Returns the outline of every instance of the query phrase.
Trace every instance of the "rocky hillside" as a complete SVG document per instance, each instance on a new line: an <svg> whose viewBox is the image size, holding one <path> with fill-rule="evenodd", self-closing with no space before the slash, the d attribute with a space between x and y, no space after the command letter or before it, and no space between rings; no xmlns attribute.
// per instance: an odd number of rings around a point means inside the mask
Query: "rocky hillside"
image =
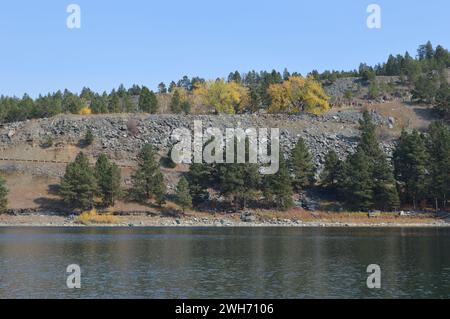
<svg viewBox="0 0 450 319"><path fill-rule="evenodd" d="M328 150L333 149L342 157L353 151L357 143L358 123L361 114L358 108L349 108L316 116L307 114L293 115L277 115L259 114L227 116L219 115L155 115L133 114L77 116L73 115L60 115L52 118L12 123L0 125L0 169L14 170L16 160L30 160L52 162L70 162L79 150L84 150L93 160L101 153L106 153L119 164L133 166L135 156L142 145L146 143L152 143L160 149L163 156L172 145L171 134L175 128L185 127L192 130L194 120L201 120L204 128L217 127L223 130L229 127L280 128L282 149L286 152L290 151L299 137L305 138L314 156L316 165L320 167ZM375 108L372 111L373 119L378 126L385 150L390 153L392 146L392 138L398 134L400 120L382 113ZM94 144L85 148L81 142L84 135L89 128L95 136ZM41 175L61 175L61 170L46 169L34 173ZM403 114L409 108L404 105L396 105L406 110L397 112ZM50 138L52 145L45 145Z"/></svg>

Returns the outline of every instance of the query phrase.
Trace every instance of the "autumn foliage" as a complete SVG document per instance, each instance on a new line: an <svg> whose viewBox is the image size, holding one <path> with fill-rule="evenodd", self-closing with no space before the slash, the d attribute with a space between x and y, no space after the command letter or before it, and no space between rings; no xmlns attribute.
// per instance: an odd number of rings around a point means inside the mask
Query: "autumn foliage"
<svg viewBox="0 0 450 319"><path fill-rule="evenodd" d="M297 113L303 111L315 114L319 114L327 111L330 107L328 100L329 99L322 87L321 84L311 77L306 78L298 76L294 76L280 84L273 84L269 86L268 93L271 99L271 104L268 110L271 113L285 112L290 113Z"/></svg>
<svg viewBox="0 0 450 319"><path fill-rule="evenodd" d="M207 81L198 85L194 90L194 95L200 96L201 103L208 107L212 107L216 113L234 114L239 112L249 105L249 92L247 88L239 84L234 81L226 82L222 79L219 79L214 81Z"/></svg>

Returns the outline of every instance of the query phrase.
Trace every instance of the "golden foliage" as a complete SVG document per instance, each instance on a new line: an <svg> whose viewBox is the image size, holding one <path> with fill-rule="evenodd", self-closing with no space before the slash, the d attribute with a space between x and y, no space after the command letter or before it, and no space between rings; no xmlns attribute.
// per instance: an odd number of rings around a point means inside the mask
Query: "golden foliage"
<svg viewBox="0 0 450 319"><path fill-rule="evenodd" d="M233 81L229 82L225 82L222 78L214 81L210 81L197 85L194 91L194 95L200 97L203 104L207 106L212 106L217 113L233 114L242 110L249 105L249 92L247 88Z"/></svg>
<svg viewBox="0 0 450 319"><path fill-rule="evenodd" d="M114 216L110 213L98 214L96 209L94 208L89 211L83 213L76 217L75 221L76 223L80 223L85 225L92 224L117 224L118 222L118 218Z"/></svg>
<svg viewBox="0 0 450 319"><path fill-rule="evenodd" d="M268 93L271 99L271 104L269 108L270 113L284 112L293 113L304 111L315 114L319 114L327 111L330 107L327 96L320 83L316 81L313 77L304 78L299 76L294 76L280 84L273 84L269 86Z"/></svg>
<svg viewBox="0 0 450 319"><path fill-rule="evenodd" d="M92 114L92 110L89 108L91 107L85 106L81 108L79 112L80 115L88 115Z"/></svg>

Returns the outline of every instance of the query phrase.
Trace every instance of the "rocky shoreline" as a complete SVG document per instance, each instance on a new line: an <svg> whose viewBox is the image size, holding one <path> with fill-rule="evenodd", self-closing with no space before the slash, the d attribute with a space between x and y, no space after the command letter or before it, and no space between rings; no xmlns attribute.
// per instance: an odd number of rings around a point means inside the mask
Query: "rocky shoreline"
<svg viewBox="0 0 450 319"><path fill-rule="evenodd" d="M33 214L27 215L0 215L0 227L450 227L450 223L440 219L408 220L407 218L403 218L396 221L376 220L377 219L360 221L348 220L349 221L342 220L338 221L326 220L309 221L297 219L276 218L263 220L251 221L243 221L232 217L228 218L224 216L216 217L181 217L183 218L142 215L135 215L119 216L120 220L116 223L112 224L90 224L86 225L78 223L73 216Z"/></svg>

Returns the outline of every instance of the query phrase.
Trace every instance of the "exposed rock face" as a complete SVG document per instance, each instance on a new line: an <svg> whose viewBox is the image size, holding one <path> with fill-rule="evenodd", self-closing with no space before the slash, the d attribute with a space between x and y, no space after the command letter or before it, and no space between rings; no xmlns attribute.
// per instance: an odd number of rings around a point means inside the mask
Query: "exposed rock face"
<svg viewBox="0 0 450 319"><path fill-rule="evenodd" d="M341 112L330 112L320 116L316 116L308 114L290 115L282 115L254 114L227 116L223 115L155 115L133 114L81 116L67 115L62 115L51 118L0 125L0 159L2 149L12 148L19 144L32 143L41 146L50 136L55 144L71 144L76 145L83 137L88 128L95 136L94 144L89 150L94 157L103 152L107 153L111 158L126 163L132 163L141 146L146 143L150 143L167 152L174 142L170 137L174 129L184 127L193 130L194 120L201 120L204 129L211 127L217 127L224 133L226 128L279 128L281 148L287 153L294 147L298 137L304 137L314 156L316 165L320 167L328 150L334 149L341 158L354 151L358 141L358 122L361 117L361 113L354 111L343 111ZM372 111L373 120L377 125L388 126L389 120ZM392 146L388 140L382 145L389 153Z"/></svg>

